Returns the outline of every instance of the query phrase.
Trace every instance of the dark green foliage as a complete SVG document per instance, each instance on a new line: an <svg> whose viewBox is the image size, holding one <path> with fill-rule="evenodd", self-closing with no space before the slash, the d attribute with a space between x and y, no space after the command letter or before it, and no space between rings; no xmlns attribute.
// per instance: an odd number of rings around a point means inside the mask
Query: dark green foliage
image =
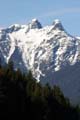
<svg viewBox="0 0 80 120"><path fill-rule="evenodd" d="M9 61L7 67L9 70L13 70L14 69L13 62L11 61Z"/></svg>
<svg viewBox="0 0 80 120"><path fill-rule="evenodd" d="M24 114L28 120L32 119L37 120L60 120L58 119L65 120L80 120L80 111L79 107L75 107L75 108L70 105L69 100L65 98L60 89L58 86L54 86L52 89L47 83L45 86L43 86L39 83L37 83L30 72L26 75L21 73L21 71L20 70L14 71L13 68L13 64L11 61L6 68L0 67L0 114L4 113L4 117L7 112L7 115L13 114L14 115L19 115L19 118L24 112Z"/></svg>

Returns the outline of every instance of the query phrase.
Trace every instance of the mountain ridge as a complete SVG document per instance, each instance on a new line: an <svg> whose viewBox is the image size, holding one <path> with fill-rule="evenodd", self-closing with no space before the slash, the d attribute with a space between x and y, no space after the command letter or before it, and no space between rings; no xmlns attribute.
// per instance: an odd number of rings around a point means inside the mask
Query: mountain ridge
<svg viewBox="0 0 80 120"><path fill-rule="evenodd" d="M67 33L62 24L60 21L61 20L54 20L53 24L49 26L42 27L41 23L36 19L34 19L26 25L21 25L15 24L5 29L0 30L0 57L3 65L4 65L10 61L13 61L14 63L14 68L15 70L19 68L22 72L27 72L31 69L33 76L37 79L38 83L40 80L43 84L47 82L47 79L49 80L50 79L48 82L53 83L54 83L53 78L54 78L54 74L61 70L62 70L64 74L64 69L67 69L67 66L71 66L71 67L77 63L80 62L80 41L79 37L74 37ZM55 85L56 84L59 84L60 86L64 92L65 90L66 90L69 85L69 81L67 82L65 82L65 78L63 83L61 82L60 85L59 83L60 81L57 83L55 81ZM66 92L64 94L72 99L72 98L76 98L74 94L73 96L74 90L72 93L70 90L70 94ZM79 80L77 85L78 85L75 89L76 89L76 91L79 89ZM76 96L80 96L79 91L78 93L76 92L79 95ZM64 83L65 88L61 83L63 84ZM71 75L68 72L69 76ZM73 83L74 84L76 82L73 82ZM74 80L75 81L77 82L78 81ZM71 98L70 96L72 94ZM77 100L73 101L74 102Z"/></svg>

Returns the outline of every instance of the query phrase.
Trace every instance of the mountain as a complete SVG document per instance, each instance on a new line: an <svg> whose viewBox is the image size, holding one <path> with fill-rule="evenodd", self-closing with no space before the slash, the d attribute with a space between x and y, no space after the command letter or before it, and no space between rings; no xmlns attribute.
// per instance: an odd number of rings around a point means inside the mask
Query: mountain
<svg viewBox="0 0 80 120"><path fill-rule="evenodd" d="M59 85L65 96L70 98L70 99L73 104L78 103L79 103L80 99L80 37L74 37L67 33L62 24L59 20L54 20L53 24L49 26L43 27L42 26L40 22L36 19L33 19L32 21L25 25L14 24L9 27L5 29L0 30L0 60L3 65L4 65L10 61L13 61L14 63L14 68L15 70L19 68L23 72L27 72L30 70L31 70L34 77L39 81L44 84L48 82L53 86L54 84Z"/></svg>

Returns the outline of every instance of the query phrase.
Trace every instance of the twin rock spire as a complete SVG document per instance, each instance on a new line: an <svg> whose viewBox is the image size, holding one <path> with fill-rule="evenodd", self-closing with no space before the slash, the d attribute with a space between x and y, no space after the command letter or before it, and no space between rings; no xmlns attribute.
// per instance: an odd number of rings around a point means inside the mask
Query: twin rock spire
<svg viewBox="0 0 80 120"><path fill-rule="evenodd" d="M32 19L32 20L29 24L31 29L35 29L36 28L41 29L42 27L41 23L36 19ZM55 19L52 25L55 26L53 28L55 29L64 30L64 29L60 21L61 20L56 19L56 21Z"/></svg>

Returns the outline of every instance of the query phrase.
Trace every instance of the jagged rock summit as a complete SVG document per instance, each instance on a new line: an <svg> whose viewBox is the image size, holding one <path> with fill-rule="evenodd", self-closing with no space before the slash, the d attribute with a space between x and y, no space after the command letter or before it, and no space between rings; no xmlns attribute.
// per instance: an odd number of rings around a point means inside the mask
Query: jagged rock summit
<svg viewBox="0 0 80 120"><path fill-rule="evenodd" d="M35 28L41 29L42 27L41 23L36 19L32 19L32 21L28 24L30 25L30 29L37 29Z"/></svg>
<svg viewBox="0 0 80 120"><path fill-rule="evenodd" d="M54 29L58 29L64 31L64 29L60 20L58 19L54 20L53 23Z"/></svg>

